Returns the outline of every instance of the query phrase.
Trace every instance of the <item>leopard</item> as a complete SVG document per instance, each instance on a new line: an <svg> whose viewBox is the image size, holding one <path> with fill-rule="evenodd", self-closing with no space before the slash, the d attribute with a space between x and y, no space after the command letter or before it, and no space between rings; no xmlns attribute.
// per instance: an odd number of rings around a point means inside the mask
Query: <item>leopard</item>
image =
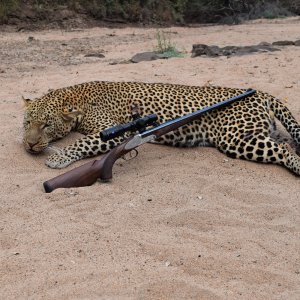
<svg viewBox="0 0 300 300"><path fill-rule="evenodd" d="M194 86L166 83L122 82L103 81L92 81L52 90L37 99L24 99L25 107L23 126L23 144L26 151L32 154L38 154L48 149L57 140L63 138L73 131L81 133L82 137L50 154L47 158L46 165L51 168L64 168L79 160L102 154L107 152L121 143L125 137L117 137L108 141L101 140L100 132L107 128L132 121L132 106L138 107L141 116L156 114L160 123L166 122L243 93L248 89L242 88L234 88L210 85ZM213 146L230 157L259 162L277 164L285 167L296 175L300 175L300 158L292 147L286 142L277 142L271 135L276 125L276 119L281 122L294 141L296 145L300 145L300 127L290 111L282 101L266 92L257 91L253 95L224 107L206 113L194 121L156 139L155 143L178 147L205 146Z"/></svg>

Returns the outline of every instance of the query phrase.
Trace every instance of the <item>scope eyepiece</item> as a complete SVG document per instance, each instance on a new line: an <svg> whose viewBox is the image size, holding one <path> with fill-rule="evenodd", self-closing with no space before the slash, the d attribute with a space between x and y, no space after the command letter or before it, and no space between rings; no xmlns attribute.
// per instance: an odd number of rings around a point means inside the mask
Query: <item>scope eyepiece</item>
<svg viewBox="0 0 300 300"><path fill-rule="evenodd" d="M104 130L100 133L101 140L105 142L109 140L120 136L129 131L141 131L145 130L147 126L151 126L152 125L156 122L158 118L156 114L151 114L141 118L139 118L131 122L123 124L120 124Z"/></svg>

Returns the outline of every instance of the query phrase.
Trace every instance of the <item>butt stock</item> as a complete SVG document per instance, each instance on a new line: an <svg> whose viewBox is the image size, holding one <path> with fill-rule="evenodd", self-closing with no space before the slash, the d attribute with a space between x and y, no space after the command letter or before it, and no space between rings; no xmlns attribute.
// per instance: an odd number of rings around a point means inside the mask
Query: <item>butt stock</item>
<svg viewBox="0 0 300 300"><path fill-rule="evenodd" d="M44 188L46 193L49 193L58 188L69 188L74 187L89 186L96 182L99 177L101 168L102 162L101 160L95 160L85 164L77 168L71 170L63 174L53 178L43 183Z"/></svg>
<svg viewBox="0 0 300 300"><path fill-rule="evenodd" d="M115 161L127 153L131 151L131 149L126 150L125 147L127 143L132 139L130 138L124 142L116 147L106 154L99 160L95 160L91 161L60 175L49 180L44 182L43 185L46 193L49 193L56 189L61 188L65 188L80 187L89 186L95 183L99 178L103 181L109 181L112 177L112 169Z"/></svg>

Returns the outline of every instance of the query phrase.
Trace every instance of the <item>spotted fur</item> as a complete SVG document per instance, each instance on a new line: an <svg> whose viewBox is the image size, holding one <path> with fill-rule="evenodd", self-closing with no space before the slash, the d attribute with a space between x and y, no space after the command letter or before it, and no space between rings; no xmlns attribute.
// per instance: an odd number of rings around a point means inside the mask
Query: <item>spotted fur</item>
<svg viewBox="0 0 300 300"><path fill-rule="evenodd" d="M64 137L72 131L82 132L85 136L48 157L46 164L52 168L63 168L78 160L104 153L120 143L120 138L106 142L101 141L99 134L103 129L122 123L131 122L132 106L137 104L143 116L152 113L157 113L160 122L164 122L243 93L245 89L206 86L200 87L168 84L125 82L99 82L95 81L55 90L33 101L26 100L26 108L24 120L24 145L26 150L33 153L42 152L52 141ZM231 157L268 163L275 163L283 165L296 174L300 175L300 159L288 144L279 144L270 137L275 117L281 121L296 143L300 146L300 126L287 108L279 100L267 93L259 92L241 101L234 103L227 107L210 112L193 122L161 137L155 142L175 146L212 145Z"/></svg>

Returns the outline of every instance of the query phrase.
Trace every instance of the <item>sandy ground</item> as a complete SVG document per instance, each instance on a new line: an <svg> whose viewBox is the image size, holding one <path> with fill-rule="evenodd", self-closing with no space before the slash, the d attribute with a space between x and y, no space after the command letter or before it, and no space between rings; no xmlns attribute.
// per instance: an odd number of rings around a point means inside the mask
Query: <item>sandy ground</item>
<svg viewBox="0 0 300 300"><path fill-rule="evenodd" d="M164 82L194 85L212 84L236 87L251 87L263 90L281 98L300 122L300 47L288 46L277 52L227 58L189 57L193 43L223 46L230 45L253 45L263 41L272 42L285 39L294 40L300 39L300 18L282 20L261 21L235 26L207 26L191 28L167 28L172 42L181 50L186 52L186 57L135 64L114 64L127 60L138 52L154 50L156 29L125 28L121 29L98 28L68 31L61 30L53 31L23 32L2 31L0 37L0 101L1 129L0 158L1 162L0 221L0 299L276 299L300 299L300 232L299 202L300 194L299 179L282 167L229 159L213 148L178 149L153 145L145 145L139 148L139 157L128 162L120 161L115 165L113 182L108 184L98 183L90 187L66 190L60 189L45 195L41 183L65 171L48 169L44 164L47 153L37 156L26 153L21 144L23 110L20 96L37 97L53 89L93 80ZM83 56L92 52L102 52L106 58L87 58ZM63 145L76 138L75 134L56 144ZM80 165L82 161L70 166L67 170Z"/></svg>

